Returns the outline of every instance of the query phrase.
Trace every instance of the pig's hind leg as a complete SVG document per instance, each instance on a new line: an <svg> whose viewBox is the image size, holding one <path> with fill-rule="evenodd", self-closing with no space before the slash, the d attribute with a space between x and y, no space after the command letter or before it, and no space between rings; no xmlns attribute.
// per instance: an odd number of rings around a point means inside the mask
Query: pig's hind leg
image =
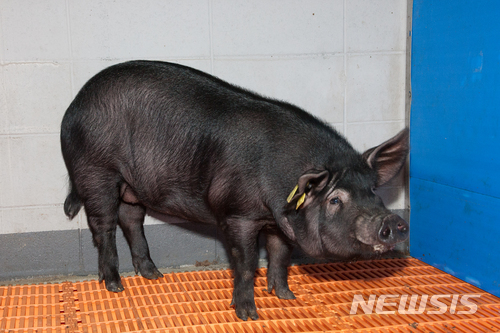
<svg viewBox="0 0 500 333"><path fill-rule="evenodd" d="M116 245L116 231L118 220L119 195L116 181L114 176L102 172L102 170L86 170L88 171L80 177L86 181L80 183L78 190L84 200L84 205L89 227L92 233L94 245L97 247L98 253L99 281L105 281L106 289L113 292L119 292L124 290L118 271L118 257Z"/></svg>
<svg viewBox="0 0 500 333"><path fill-rule="evenodd" d="M141 204L131 204L121 201L119 208L119 224L129 245L131 252L133 265L136 273L140 272L143 277L150 279L156 279L164 275L158 270L151 259L148 245L145 237L143 224L146 210Z"/></svg>
<svg viewBox="0 0 500 333"><path fill-rule="evenodd" d="M268 286L268 291L270 294L274 288L277 297L281 299L296 299L293 293L290 289L287 281L288 273L287 269L290 263L291 253L293 249L293 246L287 242L283 235L282 235L277 231L270 230L265 232L267 238L266 247L269 262L267 274Z"/></svg>

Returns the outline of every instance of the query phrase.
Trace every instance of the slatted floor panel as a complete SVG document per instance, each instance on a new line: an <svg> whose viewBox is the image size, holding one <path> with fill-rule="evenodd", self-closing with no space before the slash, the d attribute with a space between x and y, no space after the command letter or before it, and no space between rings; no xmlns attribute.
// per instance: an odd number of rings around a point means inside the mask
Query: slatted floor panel
<svg viewBox="0 0 500 333"><path fill-rule="evenodd" d="M230 270L204 271L165 274L163 278L152 281L137 276L121 278L126 290L121 293L109 293L98 281L68 282L56 284L25 285L0 287L0 333L19 333L82 332L89 333L112 332L204 332L208 333L229 332L385 332L500 332L500 299L454 277L415 259L385 259L383 260L294 266L289 269L289 284L298 299L292 300L280 300L266 291L266 269L258 269L255 280L255 297L260 320L243 322L237 318L230 304L232 296L232 274ZM414 312L405 314L399 312L400 297L388 299L382 310L395 313L381 314L374 305L372 313L359 306L355 314L350 314L355 295L361 295L366 303L371 295L378 300L380 295L408 295L406 308L407 312L411 296L419 298ZM428 301L434 295L457 295L461 297L468 294L478 295L468 300L478 306L475 314L457 314L472 308L459 302L452 306L452 297L438 299L446 305L447 311L441 314L428 314L440 309ZM429 295L425 309L418 309L423 295Z"/></svg>

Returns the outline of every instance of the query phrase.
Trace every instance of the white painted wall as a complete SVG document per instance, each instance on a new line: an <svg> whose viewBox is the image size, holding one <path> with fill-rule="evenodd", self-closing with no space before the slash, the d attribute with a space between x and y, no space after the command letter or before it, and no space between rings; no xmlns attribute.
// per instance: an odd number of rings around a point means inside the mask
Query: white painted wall
<svg viewBox="0 0 500 333"><path fill-rule="evenodd" d="M327 120L348 137L357 149L364 150L394 135L405 124L405 76L406 0L167 0L118 1L102 0L1 0L0 8L0 234L86 228L86 222L82 215L69 222L61 209L67 190L67 177L59 146L59 125L65 110L84 82L101 69L115 63L131 59L155 59L176 62L197 68L268 96L289 101ZM390 208L401 209L405 207L402 183L400 179L382 192Z"/></svg>

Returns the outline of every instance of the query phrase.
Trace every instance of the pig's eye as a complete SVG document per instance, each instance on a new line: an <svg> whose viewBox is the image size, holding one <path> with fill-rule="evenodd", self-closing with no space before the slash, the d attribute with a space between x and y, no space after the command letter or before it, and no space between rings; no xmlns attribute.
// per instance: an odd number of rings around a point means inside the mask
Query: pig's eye
<svg viewBox="0 0 500 333"><path fill-rule="evenodd" d="M335 205L341 204L343 202L339 199L341 198L336 197L330 200L330 204Z"/></svg>

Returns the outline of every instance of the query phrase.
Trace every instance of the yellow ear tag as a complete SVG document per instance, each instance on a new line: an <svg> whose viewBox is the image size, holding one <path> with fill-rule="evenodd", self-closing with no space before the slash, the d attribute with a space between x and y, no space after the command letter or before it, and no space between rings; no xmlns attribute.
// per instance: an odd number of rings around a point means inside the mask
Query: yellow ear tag
<svg viewBox="0 0 500 333"><path fill-rule="evenodd" d="M290 203L291 200L295 194L298 189L298 185L296 185L294 189L292 191L287 198L287 202Z"/></svg>
<svg viewBox="0 0 500 333"><path fill-rule="evenodd" d="M306 194L304 193L299 199L297 202L296 210L298 210L301 205L302 205L305 200L305 198Z"/></svg>

